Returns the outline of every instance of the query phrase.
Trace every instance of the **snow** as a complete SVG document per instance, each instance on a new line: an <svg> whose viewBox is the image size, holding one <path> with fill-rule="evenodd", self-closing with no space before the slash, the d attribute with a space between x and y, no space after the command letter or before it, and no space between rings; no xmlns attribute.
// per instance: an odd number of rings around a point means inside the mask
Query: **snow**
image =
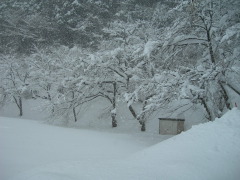
<svg viewBox="0 0 240 180"><path fill-rule="evenodd" d="M145 56L149 58L150 58L150 56L152 52L158 44L158 43L159 42L150 40L145 44L143 52L143 56Z"/></svg>
<svg viewBox="0 0 240 180"><path fill-rule="evenodd" d="M239 34L240 27L240 23L238 23L233 26L229 27L226 31L224 36L222 37L221 42L225 41L229 39L236 34Z"/></svg>
<svg viewBox="0 0 240 180"><path fill-rule="evenodd" d="M173 44L183 45L186 44L198 44L205 43L206 41L206 40L198 38L197 36L187 35L180 35L176 37L175 37L172 43Z"/></svg>
<svg viewBox="0 0 240 180"><path fill-rule="evenodd" d="M195 126L190 130L166 141L162 142L139 153L128 160L132 162L130 166L135 168L133 169L145 169L145 172L141 170L141 175L138 177L152 177L149 179L156 179L160 177L163 179L234 179L240 179L240 174L239 170L240 164L240 130L239 132L240 124L240 110L235 109L215 121L196 126ZM134 176L134 171L130 173Z"/></svg>
<svg viewBox="0 0 240 180"><path fill-rule="evenodd" d="M75 1L71 3L74 5L80 6L78 5L80 5L78 1L79 0L73 0Z"/></svg>
<svg viewBox="0 0 240 180"><path fill-rule="evenodd" d="M49 179L53 180L88 179L120 179L142 180L149 179L183 179L200 180L204 179L219 180L223 179L234 180L240 179L240 111L235 108L229 111L221 118L214 121L195 126L189 130L162 142L163 136L152 137L142 134L125 134L109 132L92 131L90 130L66 128L47 125L36 121L1 117L0 120L0 179L23 180L36 180Z"/></svg>
<svg viewBox="0 0 240 180"><path fill-rule="evenodd" d="M1 151L0 156L0 180L14 179L18 180L25 179L68 179L68 176L71 177L66 171L74 170L73 174L77 173L77 177L84 172L84 176L89 176L96 179L96 175L92 174L94 171L85 172L84 168L91 168L91 166L95 167L103 162L114 161L119 160L153 144L169 137L170 136L144 136L140 134L133 135L127 134L94 131L88 130L68 128L53 126L37 121L15 118L0 117L0 147Z"/></svg>

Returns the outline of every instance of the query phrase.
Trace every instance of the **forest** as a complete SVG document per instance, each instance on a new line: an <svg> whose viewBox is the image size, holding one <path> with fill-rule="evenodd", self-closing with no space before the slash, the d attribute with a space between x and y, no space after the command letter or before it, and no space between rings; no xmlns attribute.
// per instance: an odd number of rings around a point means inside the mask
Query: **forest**
<svg viewBox="0 0 240 180"><path fill-rule="evenodd" d="M126 106L132 116L139 124L141 131L146 131L146 123L151 114L162 109L184 112L191 108L195 108L203 113L206 120L211 121L222 116L228 110L239 105L236 97L240 99L240 1L236 0L108 0L50 0L46 1L36 0L1 0L0 7L0 109L9 103L13 103L19 108L19 116L23 115L23 101L30 99L44 100L43 109L48 110L52 117L63 117L68 120L79 121L79 112L83 105L97 99L104 99L108 104L108 113L112 127L118 127L118 106Z"/></svg>

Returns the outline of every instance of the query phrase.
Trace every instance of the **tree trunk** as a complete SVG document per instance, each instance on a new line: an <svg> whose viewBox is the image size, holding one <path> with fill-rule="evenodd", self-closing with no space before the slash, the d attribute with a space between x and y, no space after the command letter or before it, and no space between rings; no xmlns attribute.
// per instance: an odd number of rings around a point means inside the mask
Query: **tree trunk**
<svg viewBox="0 0 240 180"><path fill-rule="evenodd" d="M116 114L114 113L111 114L112 120L112 127L117 127L117 125Z"/></svg>
<svg viewBox="0 0 240 180"><path fill-rule="evenodd" d="M212 121L212 116L210 111L205 100L203 99L205 98L200 98L201 101L208 115L207 119L210 121Z"/></svg>
<svg viewBox="0 0 240 180"><path fill-rule="evenodd" d="M74 121L77 122L76 112L75 107L73 109Z"/></svg>
<svg viewBox="0 0 240 180"><path fill-rule="evenodd" d="M112 122L112 127L117 127L116 112L116 98L117 90L117 86L116 82L113 82L113 93L112 106L113 108L111 112Z"/></svg>
<svg viewBox="0 0 240 180"><path fill-rule="evenodd" d="M239 91L235 88L229 84L227 84L227 86L240 96L240 91Z"/></svg>
<svg viewBox="0 0 240 180"><path fill-rule="evenodd" d="M22 98L20 97L19 96L17 100L17 98L13 96L15 103L17 106L19 110L19 116L22 116L23 115L23 111Z"/></svg>
<svg viewBox="0 0 240 180"><path fill-rule="evenodd" d="M208 45L210 56L210 57L212 64L215 64L215 59L213 49L211 40L210 29L208 29L207 32L207 37Z"/></svg>
<svg viewBox="0 0 240 180"><path fill-rule="evenodd" d="M129 108L129 110L135 119L139 121L139 123L141 126L141 131L145 131L146 130L145 121L143 119L145 118L144 115L141 115L144 117L139 118L138 116L137 118L137 115L135 111L131 105L127 108Z"/></svg>
<svg viewBox="0 0 240 180"><path fill-rule="evenodd" d="M134 109L133 108L131 104L130 106L128 106L129 111L130 111L134 118L137 119L137 114L136 114Z"/></svg>
<svg viewBox="0 0 240 180"><path fill-rule="evenodd" d="M141 125L141 131L146 131L145 118L146 112L144 112L146 110L147 100L149 98L146 98L143 104L142 110L143 112L141 115L139 119L139 121Z"/></svg>
<svg viewBox="0 0 240 180"><path fill-rule="evenodd" d="M228 100L229 100L229 98L227 92L224 87L222 83L220 81L219 84L221 88L223 93L223 97L225 102L225 104L227 108L227 109L231 110L231 106Z"/></svg>
<svg viewBox="0 0 240 180"><path fill-rule="evenodd" d="M74 121L77 122L76 110L74 106L73 109ZM75 97L75 95L73 91L72 93L72 99L76 98Z"/></svg>
<svg viewBox="0 0 240 180"><path fill-rule="evenodd" d="M19 116L22 116L23 114L23 108L22 103L22 99L23 98L19 97L19 112L20 110Z"/></svg>
<svg viewBox="0 0 240 180"><path fill-rule="evenodd" d="M129 110L135 119L139 121L139 123L141 126L141 131L146 131L145 117L145 113L147 112L144 112L146 108L147 103L147 99L148 99L147 97L145 101L144 101L142 109L143 113L138 116L137 115L135 111L131 105L127 108L129 108Z"/></svg>
<svg viewBox="0 0 240 180"><path fill-rule="evenodd" d="M145 122L143 121L140 122L141 126L141 131L144 131L142 132L146 131L146 129Z"/></svg>

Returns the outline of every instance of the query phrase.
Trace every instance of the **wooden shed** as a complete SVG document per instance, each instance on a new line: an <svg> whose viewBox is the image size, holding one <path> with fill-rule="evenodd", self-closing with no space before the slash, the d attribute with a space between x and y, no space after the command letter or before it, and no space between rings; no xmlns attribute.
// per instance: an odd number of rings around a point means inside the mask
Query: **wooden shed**
<svg viewBox="0 0 240 180"><path fill-rule="evenodd" d="M184 132L184 123L185 119L171 118L159 118L159 134L166 135L176 135L182 132L183 130Z"/></svg>

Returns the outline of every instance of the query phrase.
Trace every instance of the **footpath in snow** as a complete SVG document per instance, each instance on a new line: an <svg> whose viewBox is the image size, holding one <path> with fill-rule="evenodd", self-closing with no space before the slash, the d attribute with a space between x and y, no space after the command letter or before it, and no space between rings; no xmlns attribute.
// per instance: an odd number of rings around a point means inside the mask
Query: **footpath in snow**
<svg viewBox="0 0 240 180"><path fill-rule="evenodd" d="M148 147L151 144L146 144L134 136L112 133L107 133L75 129L55 127L26 120L14 119L0 118L0 147L1 151L0 156L0 179L4 180L8 178L15 180L45 180L49 179L54 180L100 180L146 180L150 179L173 180L240 180L240 110L234 109L227 113L221 118L214 121L196 126L186 132L152 146Z"/></svg>

